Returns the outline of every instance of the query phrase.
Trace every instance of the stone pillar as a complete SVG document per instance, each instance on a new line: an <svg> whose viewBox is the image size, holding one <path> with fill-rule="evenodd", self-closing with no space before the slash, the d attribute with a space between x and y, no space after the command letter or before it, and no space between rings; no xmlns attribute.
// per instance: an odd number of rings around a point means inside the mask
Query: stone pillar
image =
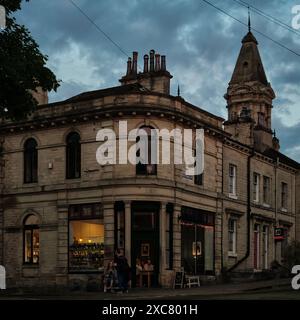
<svg viewBox="0 0 300 320"><path fill-rule="evenodd" d="M0 209L0 265L3 265L4 263L4 242L3 244L4 236L4 224L3 226L4 220L4 211L1 207Z"/></svg>
<svg viewBox="0 0 300 320"><path fill-rule="evenodd" d="M176 271L180 271L181 267L181 226L178 220L178 217L181 216L181 206L177 204L174 204L173 224L173 269Z"/></svg>
<svg viewBox="0 0 300 320"><path fill-rule="evenodd" d="M130 266L131 264L131 202L125 202L125 256L127 259Z"/></svg>
<svg viewBox="0 0 300 320"><path fill-rule="evenodd" d="M114 204L111 200L110 202L107 202L103 203L103 208L104 230L104 266L106 267L109 261L113 260L114 258Z"/></svg>
<svg viewBox="0 0 300 320"><path fill-rule="evenodd" d="M221 272L222 264L222 256L223 252L222 251L222 241L224 241L224 239L222 239L222 219L224 218L223 213L223 209L222 200L217 200L216 212L215 219L215 250L214 254L215 258L215 272L216 276L219 276Z"/></svg>
<svg viewBox="0 0 300 320"><path fill-rule="evenodd" d="M58 227L57 228L57 270L56 281L58 286L63 286L67 285L68 263L68 244L69 246L68 239L68 205L59 205L57 208Z"/></svg>

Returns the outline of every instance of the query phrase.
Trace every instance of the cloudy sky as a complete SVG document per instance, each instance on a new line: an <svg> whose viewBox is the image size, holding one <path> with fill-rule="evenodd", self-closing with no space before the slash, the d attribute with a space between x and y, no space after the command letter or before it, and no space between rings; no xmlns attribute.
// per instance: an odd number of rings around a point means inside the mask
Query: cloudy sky
<svg viewBox="0 0 300 320"><path fill-rule="evenodd" d="M176 95L176 89L179 82L181 89L181 95L188 101L215 114L226 118L226 103L223 97L232 73L241 44L241 40L247 31L246 27L208 5L203 0L73 0L84 12L126 52L130 55L132 51L139 51L139 64L142 65L142 56L152 49L167 56L167 68L174 77L172 81L172 94ZM58 92L50 94L50 101L58 101L85 91L119 85L118 80L126 71L126 56L101 34L86 17L67 0L32 0L23 4L22 9L17 15L18 21L26 25L40 46L42 52L49 57L48 65L62 82ZM267 76L277 96L274 102L273 117L273 127L276 131L281 143L281 151L300 162L300 57L286 50L253 31L259 43L259 48ZM300 54L300 35L287 30L253 12L251 16L252 27L256 29ZM300 3L300 0L244 0L251 5L280 20L290 26L293 18L292 7ZM247 9L234 0L210 0L210 2L237 18L247 23Z"/></svg>

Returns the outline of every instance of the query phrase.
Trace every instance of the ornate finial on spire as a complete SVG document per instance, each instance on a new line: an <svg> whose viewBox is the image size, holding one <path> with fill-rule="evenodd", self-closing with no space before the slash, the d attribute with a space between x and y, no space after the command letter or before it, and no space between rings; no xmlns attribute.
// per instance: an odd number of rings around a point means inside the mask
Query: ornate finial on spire
<svg viewBox="0 0 300 320"><path fill-rule="evenodd" d="M250 8L248 5L248 29L250 33L251 31L251 27L250 12Z"/></svg>
<svg viewBox="0 0 300 320"><path fill-rule="evenodd" d="M177 94L177 96L180 96L180 87L178 83Z"/></svg>
<svg viewBox="0 0 300 320"><path fill-rule="evenodd" d="M276 138L276 132L274 128L273 133L273 137Z"/></svg>

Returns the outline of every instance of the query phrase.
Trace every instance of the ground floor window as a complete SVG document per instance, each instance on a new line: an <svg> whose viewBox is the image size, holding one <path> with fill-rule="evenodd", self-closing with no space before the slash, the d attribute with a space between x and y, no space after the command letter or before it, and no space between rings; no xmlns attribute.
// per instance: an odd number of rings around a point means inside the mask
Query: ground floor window
<svg viewBox="0 0 300 320"><path fill-rule="evenodd" d="M122 202L116 202L115 205L115 220L114 224L115 238L115 249L119 248L124 249L125 249L125 210L124 203Z"/></svg>
<svg viewBox="0 0 300 320"><path fill-rule="evenodd" d="M187 274L214 274L214 219L213 214L201 210L183 207L182 210L182 214L180 218L181 228L181 246L182 266Z"/></svg>
<svg viewBox="0 0 300 320"><path fill-rule="evenodd" d="M237 241L237 220L232 218L231 217L228 221L228 254L231 255L236 255Z"/></svg>
<svg viewBox="0 0 300 320"><path fill-rule="evenodd" d="M69 272L96 272L104 270L104 228L103 213L99 204L93 204L89 205L74 205L69 207Z"/></svg>
<svg viewBox="0 0 300 320"><path fill-rule="evenodd" d="M38 264L39 262L40 248L39 231L38 222L38 218L34 215L30 215L25 219L24 224L24 263L27 264Z"/></svg>

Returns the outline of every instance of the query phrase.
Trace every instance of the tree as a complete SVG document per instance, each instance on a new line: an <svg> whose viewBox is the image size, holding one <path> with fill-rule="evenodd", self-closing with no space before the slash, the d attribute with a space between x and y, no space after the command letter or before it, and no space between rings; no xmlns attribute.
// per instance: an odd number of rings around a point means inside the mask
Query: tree
<svg viewBox="0 0 300 320"><path fill-rule="evenodd" d="M18 24L12 14L16 11L21 9L21 4L22 0L0 0L0 4L6 9L6 28L0 32L0 117L5 117L14 120L19 120L25 117L36 109L37 105L36 99L32 96L31 91L35 91L38 87L48 91L55 90L59 87L59 83L52 71L46 67L47 57L40 52L39 47L25 26Z"/></svg>

